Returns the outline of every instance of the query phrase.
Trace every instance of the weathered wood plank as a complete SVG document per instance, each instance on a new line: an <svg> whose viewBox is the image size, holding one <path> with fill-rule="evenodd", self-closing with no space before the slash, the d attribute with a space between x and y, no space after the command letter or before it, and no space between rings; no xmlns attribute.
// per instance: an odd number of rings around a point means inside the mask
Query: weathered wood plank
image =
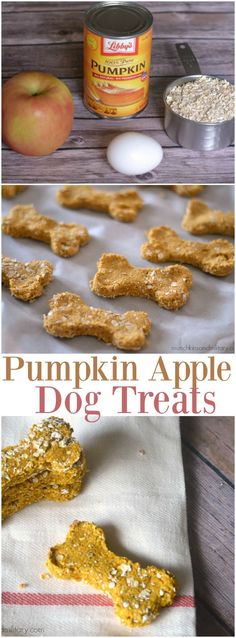
<svg viewBox="0 0 236 638"><path fill-rule="evenodd" d="M115 122L99 119L85 119L79 118L74 120L72 130L69 136L61 148L62 150L71 149L91 149L95 148L106 149L112 139L121 132L121 127L119 122ZM122 121L122 132L133 130L143 132L152 136L155 134L155 139L161 144L163 148L180 148L169 138L164 130L164 118L159 118L155 117L150 119L148 126L146 118L138 118L134 121L126 120ZM3 147L6 151L8 147L4 145Z"/></svg>
<svg viewBox="0 0 236 638"><path fill-rule="evenodd" d="M230 481L234 482L234 419L231 417L189 417L181 419L181 431L183 441L192 447L210 463L216 467Z"/></svg>
<svg viewBox="0 0 236 638"><path fill-rule="evenodd" d="M199 13L197 12L210 13L234 13L234 2L214 2L194 1L192 2L142 2L153 14L157 13L179 11L177 12ZM29 6L29 2L8 2L2 1L2 9L3 13L15 12L19 13L23 11L36 12L44 11L46 13L55 11L55 2L32 2ZM74 2L67 1L69 2L60 2L60 11L68 12L74 9ZM91 6L89 2L78 2L78 10L85 12Z"/></svg>
<svg viewBox="0 0 236 638"><path fill-rule="evenodd" d="M45 28L45 11L34 13L28 10L18 14L17 21L14 13L7 13L3 20L3 41L4 45L15 45L24 43L25 45L38 44L65 44L83 41L83 35L84 13L78 10L76 3L74 8L67 12L65 18L65 12L58 10L58 5L55 6L55 11L47 13L47 23ZM233 38L234 26L231 13L211 13L208 18L205 13L196 13L190 14L177 12L155 14L153 28L154 35L158 40L166 38L171 39L185 39L187 34L188 39L203 39L205 34L209 40L214 39L228 39Z"/></svg>
<svg viewBox="0 0 236 638"><path fill-rule="evenodd" d="M221 480L213 470L204 463L183 444L183 454L187 495L189 535L196 592L217 617L224 622L233 630L234 616L234 593L233 588L234 566L234 551L233 532L234 518L233 514L234 502L233 490L228 484Z"/></svg>
<svg viewBox="0 0 236 638"><path fill-rule="evenodd" d="M8 75L16 73L20 70L31 70L36 68L41 71L50 72L62 78L69 78L82 77L83 73L82 54L82 43L68 43L70 44L39 45L29 46L24 44L21 46L4 46L2 50L2 61L4 74ZM207 39L191 40L190 38L189 43L192 48L199 62L201 68L204 73L209 73L217 75L233 75L233 59L232 46L228 40L218 40L216 47ZM153 49L151 73L152 76L179 76L184 75L183 68L176 53L175 44L169 40L160 40L156 39L153 44Z"/></svg>
<svg viewBox="0 0 236 638"><path fill-rule="evenodd" d="M186 183L215 183L217 174L217 181L223 183L233 183L234 152L232 148L225 149L224 152L208 153L192 153L186 149L176 148L166 148L164 152L164 158L157 170L142 176L131 178L117 173L110 168L105 158L105 149L88 149L84 154L84 149L77 148L68 150L59 150L50 156L42 158L36 158L24 157L9 150L5 151L2 158L3 166L3 182L24 183L59 183L125 183ZM147 134L153 131L146 130Z"/></svg>
<svg viewBox="0 0 236 638"><path fill-rule="evenodd" d="M62 150L71 149L93 149L95 148L106 149L109 143L121 130L119 123L114 123L110 122L106 126L106 120L98 120L76 119L74 121L72 130L67 140L61 148ZM177 144L171 141L163 129L163 119L154 118L154 122L150 121L150 127L148 131L146 121L147 120L137 119L134 126L133 121L125 120L122 124L122 132L133 130L147 133L151 135L155 132L157 134L156 138L163 147L174 147L178 148ZM7 151L8 147L4 145L3 149Z"/></svg>

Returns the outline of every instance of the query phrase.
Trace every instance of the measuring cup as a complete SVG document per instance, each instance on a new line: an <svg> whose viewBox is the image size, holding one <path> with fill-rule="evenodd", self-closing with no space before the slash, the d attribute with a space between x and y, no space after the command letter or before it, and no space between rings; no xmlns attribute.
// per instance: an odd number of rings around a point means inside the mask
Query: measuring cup
<svg viewBox="0 0 236 638"><path fill-rule="evenodd" d="M185 70L189 75L184 76L175 80L168 85L164 92L163 97L165 108L164 127L169 137L180 146L197 151L210 151L222 149L233 143L234 139L234 118L215 123L196 122L183 117L174 112L166 100L167 96L173 87L189 82L195 81L203 76L198 63L190 47L187 43L178 43L176 47L179 57L183 65ZM216 78L216 76L208 76L206 77Z"/></svg>

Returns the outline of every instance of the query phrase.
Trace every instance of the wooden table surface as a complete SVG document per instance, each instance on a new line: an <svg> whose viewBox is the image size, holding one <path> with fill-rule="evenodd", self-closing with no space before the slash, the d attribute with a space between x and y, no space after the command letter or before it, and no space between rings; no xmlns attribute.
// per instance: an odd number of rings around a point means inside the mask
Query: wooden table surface
<svg viewBox="0 0 236 638"><path fill-rule="evenodd" d="M63 182L78 183L128 183L132 182L167 183L233 183L233 147L221 151L205 153L196 153L179 147L170 140L164 131L162 94L165 87L175 77L184 75L183 68L176 55L175 42L188 41L198 59L202 72L233 79L233 2L142 2L152 11L154 18L154 34L152 60L150 100L147 109L135 120L114 121L95 118L84 106L82 99L82 61L83 19L85 11L91 6L89 2L3 2L3 74L5 79L23 70L39 70L52 73L64 80L72 91L75 103L75 119L70 137L58 151L48 157L38 158L27 158L5 148L3 152L3 181L33 183ZM106 147L115 134L129 130L143 131L157 139L164 148L164 158L158 169L139 178L131 178L117 173L110 168L105 158Z"/></svg>
<svg viewBox="0 0 236 638"><path fill-rule="evenodd" d="M234 521L234 419L230 417L183 417L181 421L182 446L187 496L187 503L189 536L193 567L197 610L197 636L227 636L234 635L234 611L233 607L234 595L233 585L234 571L234 543L233 539Z"/></svg>

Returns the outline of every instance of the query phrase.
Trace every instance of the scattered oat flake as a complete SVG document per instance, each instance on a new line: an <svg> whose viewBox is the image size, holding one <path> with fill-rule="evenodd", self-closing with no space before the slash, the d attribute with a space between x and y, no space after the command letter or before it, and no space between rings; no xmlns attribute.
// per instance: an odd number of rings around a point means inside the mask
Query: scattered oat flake
<svg viewBox="0 0 236 638"><path fill-rule="evenodd" d="M24 589L24 588L28 587L28 583L24 582L22 582L18 584L18 588L20 589Z"/></svg>
<svg viewBox="0 0 236 638"><path fill-rule="evenodd" d="M40 579L42 580L46 580L51 578L51 575L48 573L41 573L40 575Z"/></svg>
<svg viewBox="0 0 236 638"><path fill-rule="evenodd" d="M119 565L119 569L121 569L121 576L125 576L127 572L130 572L132 568L130 568L132 567L128 564L121 563L123 564Z"/></svg>

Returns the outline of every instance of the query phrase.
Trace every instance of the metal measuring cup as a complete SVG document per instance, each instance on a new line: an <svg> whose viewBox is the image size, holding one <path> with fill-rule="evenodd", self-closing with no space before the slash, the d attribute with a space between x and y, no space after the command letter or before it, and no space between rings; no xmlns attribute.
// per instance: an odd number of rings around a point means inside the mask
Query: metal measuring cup
<svg viewBox="0 0 236 638"><path fill-rule="evenodd" d="M196 122L183 117L174 112L166 100L167 96L173 87L185 83L194 81L198 79L203 75L196 59L190 47L187 43L180 43L175 45L179 56L187 75L177 79L169 84L164 91L163 97L165 108L164 127L169 137L180 146L197 151L207 151L223 149L233 143L234 139L234 118L215 123ZM207 77L217 78L215 76L208 76Z"/></svg>

